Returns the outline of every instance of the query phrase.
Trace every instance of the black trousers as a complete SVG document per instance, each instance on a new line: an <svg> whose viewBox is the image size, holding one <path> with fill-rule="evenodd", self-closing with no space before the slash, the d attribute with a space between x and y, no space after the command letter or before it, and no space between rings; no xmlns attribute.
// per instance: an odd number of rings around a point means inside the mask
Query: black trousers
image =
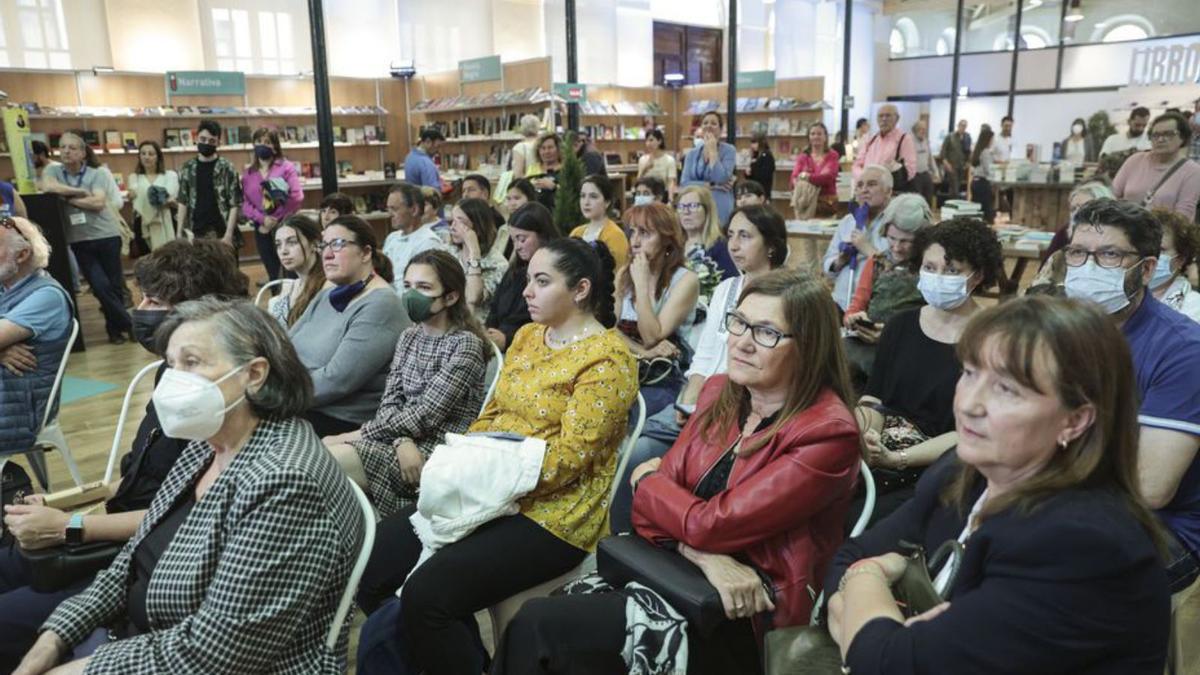
<svg viewBox="0 0 1200 675"><path fill-rule="evenodd" d="M609 593L538 598L527 601L509 624L494 661L491 675L602 675L628 672L620 653L625 641L625 615L626 595L620 591ZM722 623L710 637L702 638L689 630L687 674L692 675L748 675L761 672L762 667L758 644L749 619Z"/></svg>
<svg viewBox="0 0 1200 675"><path fill-rule="evenodd" d="M100 239L74 242L69 245L79 265L80 271L89 283L92 293L99 302L105 321L106 334L111 338L132 332L132 324L130 316L126 309L123 295L124 279L121 263L121 240L119 236Z"/></svg>
<svg viewBox="0 0 1200 675"><path fill-rule="evenodd" d="M375 546L360 585L359 601L366 611L374 608L403 583L401 607L405 630L417 665L428 675L480 675L486 666L470 631L478 631L472 615L522 591L567 572L584 560L586 552L563 541L521 514L492 520L461 540L439 550L405 580L420 555L421 545L408 520L416 508L412 506L384 520L378 526Z"/></svg>
<svg viewBox="0 0 1200 675"><path fill-rule="evenodd" d="M971 186L972 201L980 204L982 208L984 221L989 224L994 224L996 213L995 199L991 183L988 179L976 176L972 181Z"/></svg>
<svg viewBox="0 0 1200 675"><path fill-rule="evenodd" d="M251 224L255 226L254 233L256 245L261 260L268 274L269 280L275 280L280 278L281 270L281 264L275 246L273 234L261 234L258 229L258 224L252 221Z"/></svg>

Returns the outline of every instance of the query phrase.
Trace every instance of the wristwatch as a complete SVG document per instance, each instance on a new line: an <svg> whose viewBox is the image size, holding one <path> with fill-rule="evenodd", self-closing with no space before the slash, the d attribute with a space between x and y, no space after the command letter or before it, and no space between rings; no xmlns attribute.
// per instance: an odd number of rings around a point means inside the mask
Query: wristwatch
<svg viewBox="0 0 1200 675"><path fill-rule="evenodd" d="M478 259L469 259L467 262L467 268L476 270L481 269L481 261Z"/></svg>
<svg viewBox="0 0 1200 675"><path fill-rule="evenodd" d="M67 545L79 545L83 543L83 522L84 518L83 514L75 513L70 518L65 531L65 540Z"/></svg>

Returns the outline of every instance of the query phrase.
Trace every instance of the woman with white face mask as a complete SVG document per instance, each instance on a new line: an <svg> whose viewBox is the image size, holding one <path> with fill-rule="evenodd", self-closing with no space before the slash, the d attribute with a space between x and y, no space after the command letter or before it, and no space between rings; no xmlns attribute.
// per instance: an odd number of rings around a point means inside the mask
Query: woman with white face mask
<svg viewBox="0 0 1200 675"><path fill-rule="evenodd" d="M83 591L58 607L16 673L41 675L80 645L102 645L94 652L54 672L129 672L138 668L156 672L334 673L343 671L349 631L344 628L333 653L324 640L361 545L364 521L349 484L301 414L312 403L312 382L278 322L248 302L206 298L178 305L155 334L168 366L152 397L164 435L190 440L152 501L140 528L116 560Z"/></svg>
<svg viewBox="0 0 1200 675"><path fill-rule="evenodd" d="M1097 158L1097 150L1089 133L1086 122L1082 118L1078 118L1073 121L1070 133L1060 144L1063 160L1071 162L1077 167L1087 162L1095 162Z"/></svg>
<svg viewBox="0 0 1200 675"><path fill-rule="evenodd" d="M872 522L884 517L909 498L922 471L957 443L952 404L961 367L954 349L969 319L980 309L973 296L976 291L991 286L1002 272L1002 248L991 227L977 219L956 219L919 230L911 260L919 271L918 288L928 305L898 313L887 322L880 338L871 374L856 411L867 452L867 462L875 473L878 496Z"/></svg>
<svg viewBox="0 0 1200 675"><path fill-rule="evenodd" d="M1200 250L1200 226L1188 220L1175 211L1159 208L1150 212L1162 228L1162 246L1149 286L1155 298L1195 321L1200 322L1200 294L1194 290L1188 276L1188 271L1195 262Z"/></svg>

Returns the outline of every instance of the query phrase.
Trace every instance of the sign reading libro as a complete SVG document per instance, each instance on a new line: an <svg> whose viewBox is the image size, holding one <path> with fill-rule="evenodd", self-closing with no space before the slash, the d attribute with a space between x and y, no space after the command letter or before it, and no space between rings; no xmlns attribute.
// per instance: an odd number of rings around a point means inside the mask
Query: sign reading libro
<svg viewBox="0 0 1200 675"><path fill-rule="evenodd" d="M579 103L586 102L587 98L587 88L585 84L567 83L553 83L553 93L568 103Z"/></svg>
<svg viewBox="0 0 1200 675"><path fill-rule="evenodd" d="M1158 46L1134 49L1131 56L1129 84L1135 86L1168 85L1183 85L1200 83L1200 41L1187 45Z"/></svg>
<svg viewBox="0 0 1200 675"><path fill-rule="evenodd" d="M168 92L170 96L183 95L234 95L241 96L245 94L245 78L243 73L239 72L215 71L174 71L166 73Z"/></svg>
<svg viewBox="0 0 1200 675"><path fill-rule="evenodd" d="M460 82L465 83L500 80L502 76L502 67L499 55L459 61Z"/></svg>

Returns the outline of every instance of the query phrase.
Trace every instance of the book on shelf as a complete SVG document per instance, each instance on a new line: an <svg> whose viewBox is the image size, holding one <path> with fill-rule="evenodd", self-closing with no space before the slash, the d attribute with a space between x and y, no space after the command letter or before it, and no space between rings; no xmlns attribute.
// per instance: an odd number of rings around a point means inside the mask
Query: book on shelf
<svg viewBox="0 0 1200 675"><path fill-rule="evenodd" d="M228 126L223 128L224 142L225 145L237 145L241 143L240 139L239 128L235 126Z"/></svg>
<svg viewBox="0 0 1200 675"><path fill-rule="evenodd" d="M344 140L344 132L343 127L334 125L333 128L333 141L338 142Z"/></svg>
<svg viewBox="0 0 1200 675"><path fill-rule="evenodd" d="M338 176L345 176L353 173L353 165L351 161L347 160L340 160L337 162L338 172Z"/></svg>
<svg viewBox="0 0 1200 675"><path fill-rule="evenodd" d="M114 151L121 150L123 146L120 133L118 130L104 130L104 149L107 151Z"/></svg>
<svg viewBox="0 0 1200 675"><path fill-rule="evenodd" d="M304 135L306 142L319 142L319 134L316 124L309 124L304 126Z"/></svg>
<svg viewBox="0 0 1200 675"><path fill-rule="evenodd" d="M179 142L182 147L189 147L195 145L194 133L191 128L181 128L179 131Z"/></svg>
<svg viewBox="0 0 1200 675"><path fill-rule="evenodd" d="M298 142L298 134L296 126L286 126L283 130L284 132L282 141L293 143Z"/></svg>
<svg viewBox="0 0 1200 675"><path fill-rule="evenodd" d="M122 133L122 140L125 151L136 151L138 148L138 137L136 132L126 131Z"/></svg>
<svg viewBox="0 0 1200 675"><path fill-rule="evenodd" d="M241 144L248 144L252 142L252 135L253 131L249 125L238 125L238 134Z"/></svg>
<svg viewBox="0 0 1200 675"><path fill-rule="evenodd" d="M87 145L96 150L102 149L100 132L96 130L85 130L83 133L83 140Z"/></svg>
<svg viewBox="0 0 1200 675"><path fill-rule="evenodd" d="M387 180L393 180L396 178L397 170L397 163L389 161L384 163L384 178Z"/></svg>
<svg viewBox="0 0 1200 675"><path fill-rule="evenodd" d="M366 125L364 128L365 135L367 142L373 142L377 140L377 128L373 125Z"/></svg>
<svg viewBox="0 0 1200 675"><path fill-rule="evenodd" d="M172 148L181 147L180 138L180 130L175 128L164 129L163 146L166 148Z"/></svg>

